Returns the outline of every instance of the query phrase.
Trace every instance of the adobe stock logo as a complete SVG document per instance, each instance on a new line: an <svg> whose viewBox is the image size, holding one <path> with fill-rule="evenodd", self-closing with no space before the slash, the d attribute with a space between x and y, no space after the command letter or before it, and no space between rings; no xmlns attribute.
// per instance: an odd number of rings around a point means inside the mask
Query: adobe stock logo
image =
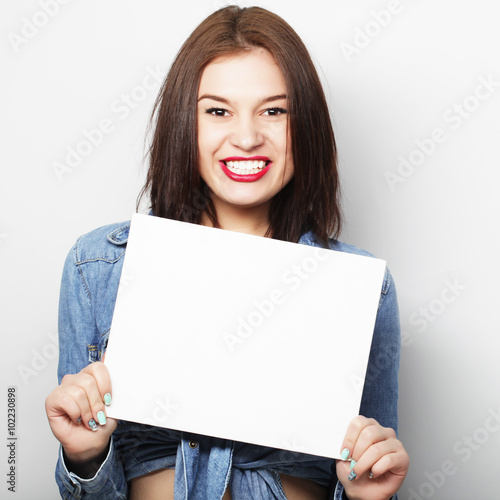
<svg viewBox="0 0 500 500"><path fill-rule="evenodd" d="M39 34L39 33L59 12L61 6L68 4L71 0L41 0L39 3L40 9L35 12L31 17L32 18L23 17L22 21L22 25L19 33L10 32L7 37L11 46L15 53L19 52L20 48L28 43Z"/></svg>
<svg viewBox="0 0 500 500"><path fill-rule="evenodd" d="M20 364L17 366L17 370L20 377L26 385L30 382L32 377L36 377L48 367L52 362L55 363L59 353L59 346L57 333L50 332L47 336L49 340L39 349L31 349L29 354L30 360L29 364Z"/></svg>
<svg viewBox="0 0 500 500"><path fill-rule="evenodd" d="M394 17L403 11L403 7L399 0L390 0L385 9L376 12L371 10L371 19L367 21L363 27L356 27L352 43L343 41L340 45L342 52L348 63L351 63L353 58L358 55L372 43L373 39L379 36L392 22Z"/></svg>
<svg viewBox="0 0 500 500"><path fill-rule="evenodd" d="M109 135L115 131L119 122L124 121L152 92L156 92L162 81L165 73L158 66L154 67L148 66L144 75L139 84L135 86L128 92L124 92L110 103L110 109L111 113L107 116L100 119L96 126L83 130L80 137L71 145L66 145L64 158L60 161L54 161L51 166L55 176L61 183L66 175L75 171L77 167L101 145Z"/></svg>
<svg viewBox="0 0 500 500"><path fill-rule="evenodd" d="M145 419L143 423L148 425L165 427L169 419L175 412L179 410L179 404L174 404L167 395L162 397L156 397L154 401L155 405L150 417Z"/></svg>
<svg viewBox="0 0 500 500"><path fill-rule="evenodd" d="M455 278L452 283L450 280L445 280L444 285L438 297L431 300L426 306L422 306L410 315L409 320L410 325L417 327L418 332L422 333L427 329L429 325L435 321L437 317L442 315L450 304L454 303L462 294L467 288L467 286L459 282L459 278Z"/></svg>
<svg viewBox="0 0 500 500"><path fill-rule="evenodd" d="M495 434L499 432L500 428L500 407L488 409L488 414L481 425L455 442L452 448L453 454L461 457L461 462L466 463L472 459L491 438ZM439 490L445 486L446 482L460 470L460 463L449 457L442 461L437 470L424 472L425 480L420 483L417 487L411 487L407 489L408 495L407 500L423 500L432 498ZM441 496L438 498L448 498L448 496Z"/></svg>
<svg viewBox="0 0 500 500"><path fill-rule="evenodd" d="M394 171L387 171L383 174L390 189L393 193L397 186L403 183L416 172L417 168L422 166L450 137L451 133L462 127L465 122L478 111L484 102L491 98L500 86L500 81L496 81L494 76L488 74L488 77L479 76L477 84L473 92L469 94L459 102L456 102L442 113L443 122L449 126L447 131L445 127L436 127L425 137L421 139L418 138L413 141L416 147L405 156L399 155L397 159L398 165Z"/></svg>
<svg viewBox="0 0 500 500"><path fill-rule="evenodd" d="M320 248L315 248L313 254L304 258L300 263L294 264L282 274L281 281L282 286L275 288L264 298L253 301L252 308L248 314L238 315L236 327L231 331L224 332L223 337L224 341L229 352L233 352L237 346L241 345L263 326L268 318L274 315L275 311L305 282L315 273L321 268L321 263L330 258L331 253Z"/></svg>

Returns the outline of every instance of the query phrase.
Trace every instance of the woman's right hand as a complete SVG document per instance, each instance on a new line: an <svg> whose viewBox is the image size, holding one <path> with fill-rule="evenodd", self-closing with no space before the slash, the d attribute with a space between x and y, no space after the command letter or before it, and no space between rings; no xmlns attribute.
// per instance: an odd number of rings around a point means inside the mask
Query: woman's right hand
<svg viewBox="0 0 500 500"><path fill-rule="evenodd" d="M90 364L76 374L64 376L59 386L46 398L45 407L51 429L53 433L63 446L65 457L73 464L88 464L99 459L107 450L111 435L119 421L105 416L105 401L109 404L111 397L111 382L107 368L102 362L98 361Z"/></svg>

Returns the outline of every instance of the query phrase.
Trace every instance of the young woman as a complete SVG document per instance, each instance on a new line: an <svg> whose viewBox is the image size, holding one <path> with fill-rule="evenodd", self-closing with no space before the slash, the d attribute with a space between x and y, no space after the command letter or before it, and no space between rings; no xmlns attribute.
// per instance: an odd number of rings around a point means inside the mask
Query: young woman
<svg viewBox="0 0 500 500"><path fill-rule="evenodd" d="M105 418L107 405L112 398L112 389L104 358L129 229L128 222L98 229L78 239L66 261L61 288L59 386L47 397L46 410L53 433L62 445L55 475L63 498L130 499L319 499L386 500L396 495L408 470L408 456L396 436L399 352L400 346L398 311L394 284L387 270L383 285L360 412L347 428L340 461ZM330 238L340 232L335 142L323 91L307 50L293 29L277 16L261 8L229 7L219 10L204 20L183 45L162 87L153 115L156 124L150 152L150 166L143 194L150 196L152 213L157 216L364 255L363 251Z"/></svg>

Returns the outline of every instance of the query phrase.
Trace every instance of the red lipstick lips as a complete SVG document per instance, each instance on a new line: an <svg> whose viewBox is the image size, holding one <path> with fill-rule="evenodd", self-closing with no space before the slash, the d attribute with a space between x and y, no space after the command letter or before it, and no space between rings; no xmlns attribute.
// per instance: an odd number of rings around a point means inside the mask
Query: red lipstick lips
<svg viewBox="0 0 500 500"><path fill-rule="evenodd" d="M229 157L224 159L219 162L224 173L231 179L238 182L252 182L257 180L263 177L268 171L272 163L268 157L260 156L255 156L251 157ZM264 161L268 164L258 172L251 174L238 174L233 172L227 167L226 162L230 161Z"/></svg>

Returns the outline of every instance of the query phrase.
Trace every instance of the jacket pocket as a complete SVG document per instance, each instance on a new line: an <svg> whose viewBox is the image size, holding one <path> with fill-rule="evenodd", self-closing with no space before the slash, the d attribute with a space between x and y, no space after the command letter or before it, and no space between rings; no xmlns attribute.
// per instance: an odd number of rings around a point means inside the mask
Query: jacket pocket
<svg viewBox="0 0 500 500"><path fill-rule="evenodd" d="M100 340L96 343L91 344L87 344L88 355L88 359L89 363L101 360L103 355L105 352L107 347L109 336L109 330L102 334Z"/></svg>
<svg viewBox="0 0 500 500"><path fill-rule="evenodd" d="M98 345L98 360L101 360L103 355L106 351L108 343L110 330L108 329L106 332L101 335L101 338Z"/></svg>
<svg viewBox="0 0 500 500"><path fill-rule="evenodd" d="M98 344L87 344L88 354L88 358L89 364L98 360Z"/></svg>

